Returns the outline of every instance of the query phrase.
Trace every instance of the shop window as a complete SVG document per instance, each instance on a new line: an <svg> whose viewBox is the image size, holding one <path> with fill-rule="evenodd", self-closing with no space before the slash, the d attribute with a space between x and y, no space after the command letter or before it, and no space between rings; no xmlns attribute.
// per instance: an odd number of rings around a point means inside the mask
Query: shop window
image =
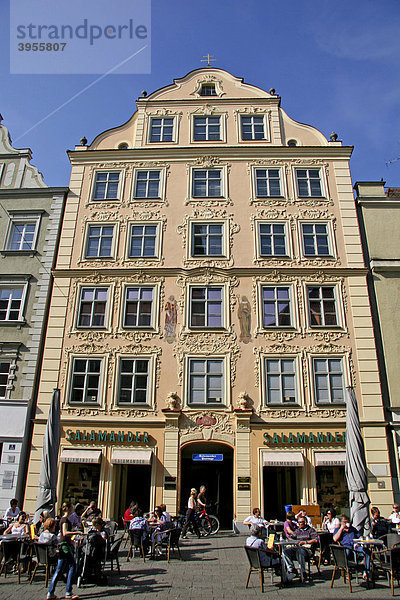
<svg viewBox="0 0 400 600"><path fill-rule="evenodd" d="M193 197L222 197L222 171L219 169L194 169L192 172L193 182L192 189Z"/></svg>
<svg viewBox="0 0 400 600"><path fill-rule="evenodd" d="M161 170L140 170L136 171L135 188L134 194L135 198L142 199L152 198L159 199L161 196L160 192L161 188Z"/></svg>
<svg viewBox="0 0 400 600"><path fill-rule="evenodd" d="M98 404L99 400L100 384L100 380L102 363L102 359L92 359L74 358L72 364L71 386L70 395L70 404L82 403L89 404Z"/></svg>
<svg viewBox="0 0 400 600"><path fill-rule="evenodd" d="M286 225L283 223L258 223L259 243L259 252L260 256L272 257L273 256L288 256L286 237Z"/></svg>
<svg viewBox="0 0 400 600"><path fill-rule="evenodd" d="M153 258L157 256L158 224L152 224L143 225L139 224L132 224L130 231L129 256L131 258Z"/></svg>
<svg viewBox="0 0 400 600"><path fill-rule="evenodd" d="M90 225L88 229L86 248L86 258L103 258L112 256L114 230L114 226L104 225Z"/></svg>
<svg viewBox="0 0 400 600"><path fill-rule="evenodd" d="M335 286L307 286L307 293L309 312L310 327L333 327L338 325L337 311L335 293Z"/></svg>
<svg viewBox="0 0 400 600"><path fill-rule="evenodd" d="M313 365L314 386L316 402L318 404L327 404L344 403L344 371L342 358L313 358Z"/></svg>
<svg viewBox="0 0 400 600"><path fill-rule="evenodd" d="M118 195L120 178L120 172L116 171L108 172L100 171L95 174L95 178L93 194L93 200L117 199Z"/></svg>
<svg viewBox="0 0 400 600"><path fill-rule="evenodd" d="M189 381L188 386L189 390L188 401L188 405L194 405L215 404L220 405L225 403L224 392L224 359L193 359L189 359Z"/></svg>
<svg viewBox="0 0 400 600"><path fill-rule="evenodd" d="M303 223L301 226L302 232L303 250L304 256L328 256L332 255L330 244L328 224L326 223Z"/></svg>
<svg viewBox="0 0 400 600"><path fill-rule="evenodd" d="M125 305L123 326L127 328L129 327L138 328L148 328L153 326L154 296L155 291L153 287L127 287L125 293Z"/></svg>
<svg viewBox="0 0 400 600"><path fill-rule="evenodd" d="M296 360L293 358L265 358L265 396L267 405L278 404L293 404L298 402L297 394L296 371Z"/></svg>
<svg viewBox="0 0 400 600"><path fill-rule="evenodd" d="M108 288L95 288L83 287L80 294L79 309L78 316L77 327L88 328L101 328L105 326L105 322L108 294Z"/></svg>
<svg viewBox="0 0 400 600"><path fill-rule="evenodd" d="M136 358L138 359L120 359L120 370L119 391L118 404L122 405L145 404L149 404L149 387L150 365L150 359Z"/></svg>
<svg viewBox="0 0 400 600"><path fill-rule="evenodd" d="M316 478L317 502L320 506L322 510L325 514L328 509L335 508L338 515L343 514L349 514L349 494L346 479L344 466L321 466L316 468Z"/></svg>
<svg viewBox="0 0 400 600"><path fill-rule="evenodd" d="M62 497L63 501L70 502L75 505L79 502L87 506L91 500L95 501L97 506L99 492L100 472L100 465L65 463Z"/></svg>
<svg viewBox="0 0 400 600"><path fill-rule="evenodd" d="M291 327L292 325L290 287L266 286L261 287L262 297L262 308L263 312L262 316L263 322L263 327Z"/></svg>
<svg viewBox="0 0 400 600"><path fill-rule="evenodd" d="M174 141L174 117L152 117L150 123L150 142L170 142Z"/></svg>
<svg viewBox="0 0 400 600"><path fill-rule="evenodd" d="M191 254L193 257L214 256L223 256L224 240L224 224L200 223L192 223L191 228L192 235L191 236Z"/></svg>
<svg viewBox="0 0 400 600"><path fill-rule="evenodd" d="M223 287L193 287L190 287L190 328L219 328L223 327Z"/></svg>

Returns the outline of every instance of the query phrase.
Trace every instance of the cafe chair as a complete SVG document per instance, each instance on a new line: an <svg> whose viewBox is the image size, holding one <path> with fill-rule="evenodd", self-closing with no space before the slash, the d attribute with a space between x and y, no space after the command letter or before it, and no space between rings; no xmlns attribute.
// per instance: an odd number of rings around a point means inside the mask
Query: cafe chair
<svg viewBox="0 0 400 600"><path fill-rule="evenodd" d="M29 583L32 584L34 578L37 570L39 567L43 567L45 570L45 587L49 586L48 585L48 581L51 570L57 563L58 559L56 555L50 557L50 546L47 544L38 543L34 543L34 558L35 564Z"/></svg>
<svg viewBox="0 0 400 600"><path fill-rule="evenodd" d="M313 557L319 574L320 574L320 568L323 561L328 560L330 563L330 547L333 538L332 534L328 532L319 534L319 541Z"/></svg>
<svg viewBox="0 0 400 600"><path fill-rule="evenodd" d="M129 549L127 555L127 563L130 558L135 556L135 551L139 550L143 558L144 563L145 561L145 546L144 539L145 531L141 529L129 529L128 532L130 544Z"/></svg>
<svg viewBox="0 0 400 600"><path fill-rule="evenodd" d="M123 535L124 537L126 533L126 537L125 542L123 547L126 548L126 546L129 540L129 533L130 521L123 520L124 527L124 531Z"/></svg>
<svg viewBox="0 0 400 600"><path fill-rule="evenodd" d="M111 543L106 556L106 562L110 562L111 570L113 572L113 565L114 561L116 562L118 574L120 574L119 553L120 547L123 540L123 534L119 537L115 538L113 542Z"/></svg>
<svg viewBox="0 0 400 600"><path fill-rule="evenodd" d="M346 574L348 581L350 594L352 593L351 578L351 573L354 572L355 574L357 584L359 583L358 572L362 572L366 569L364 563L358 563L357 561L348 559L347 548L339 545L331 544L330 549L334 564L334 568L331 583L331 588L333 587L335 576L337 571L341 572L345 583L346 583ZM367 582L369 588L369 579Z"/></svg>
<svg viewBox="0 0 400 600"><path fill-rule="evenodd" d="M18 576L18 583L20 583L20 559L21 541L13 540L3 540L1 546L3 553L3 561L0 570L0 577L4 571L5 578L7 574L7 569L9 565L14 563L16 565Z"/></svg>
<svg viewBox="0 0 400 600"><path fill-rule="evenodd" d="M383 571L386 575L391 588L392 597L394 594L394 579L396 578L399 586L400 574L400 543L396 544L386 549L373 551L371 555L371 563L373 570L375 576L375 571ZM397 534L388 534L388 536Z"/></svg>
<svg viewBox="0 0 400 600"><path fill-rule="evenodd" d="M260 579L262 594L264 590L264 571L271 571L271 585L273 582L273 575L278 568L280 571L280 585L283 586L282 562L279 553L274 550L263 551L269 555L271 559L271 565L266 567L261 565L260 557L258 549L245 546L244 548L249 562L249 570L245 587L247 589L249 584L250 576L253 573L258 572ZM279 561L273 565L273 559Z"/></svg>
<svg viewBox="0 0 400 600"><path fill-rule="evenodd" d="M163 537L154 545L153 554L156 557L158 553L157 550L161 550L165 549L168 563L170 562L170 557L171 551L173 552L177 549L179 556L180 560L183 560L180 549L179 542L180 537L181 533L181 528L172 528L160 532Z"/></svg>

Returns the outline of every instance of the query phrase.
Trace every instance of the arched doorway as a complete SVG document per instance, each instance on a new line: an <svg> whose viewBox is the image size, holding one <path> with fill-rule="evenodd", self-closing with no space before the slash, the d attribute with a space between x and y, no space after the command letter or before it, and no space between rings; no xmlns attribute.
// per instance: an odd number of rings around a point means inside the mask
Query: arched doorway
<svg viewBox="0 0 400 600"><path fill-rule="evenodd" d="M225 444L214 442L193 442L184 446L181 451L180 508L186 510L190 490L193 486L198 490L201 485L205 485L207 489L206 495L208 503L212 504L209 512L219 517L221 528L232 529L233 513L233 448Z"/></svg>

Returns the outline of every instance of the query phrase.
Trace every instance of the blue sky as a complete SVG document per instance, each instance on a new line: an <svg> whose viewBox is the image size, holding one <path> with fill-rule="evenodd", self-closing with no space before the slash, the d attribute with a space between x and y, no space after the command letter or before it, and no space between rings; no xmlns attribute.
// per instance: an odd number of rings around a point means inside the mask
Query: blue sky
<svg viewBox="0 0 400 600"><path fill-rule="evenodd" d="M26 135L28 129L96 79L99 75L10 75L9 58L9 6L7 0L0 1L0 111L17 147L30 147L33 151L33 162L43 174L47 185L68 186L70 169L66 150L74 147L84 134L90 142L99 132L125 122L135 110L135 101L144 89L149 93L201 65L200 58L209 51L217 60L213 64L267 90L273 86L282 98L282 106L293 119L315 126L327 136L334 130L345 145L355 145L351 166L353 180L385 180L387 185L400 187L400 161L385 164L400 156L400 6L399 0L302 0L203 0L199 3L182 0L152 0L152 67L150 75L108 75Z"/></svg>

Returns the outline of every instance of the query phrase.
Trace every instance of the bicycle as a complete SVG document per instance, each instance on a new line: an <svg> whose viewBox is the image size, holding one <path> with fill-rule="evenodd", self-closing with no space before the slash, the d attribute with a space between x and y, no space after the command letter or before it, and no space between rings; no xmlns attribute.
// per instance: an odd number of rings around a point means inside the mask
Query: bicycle
<svg viewBox="0 0 400 600"><path fill-rule="evenodd" d="M220 527L220 523L217 517L213 515L209 515L206 511L206 509L202 509L194 515L197 522L198 527L200 531L202 531L204 538L210 535L214 535L219 532ZM186 520L186 516L181 513L176 523L178 527L182 528ZM193 529L192 523L189 523L188 530L193 534L195 533Z"/></svg>

